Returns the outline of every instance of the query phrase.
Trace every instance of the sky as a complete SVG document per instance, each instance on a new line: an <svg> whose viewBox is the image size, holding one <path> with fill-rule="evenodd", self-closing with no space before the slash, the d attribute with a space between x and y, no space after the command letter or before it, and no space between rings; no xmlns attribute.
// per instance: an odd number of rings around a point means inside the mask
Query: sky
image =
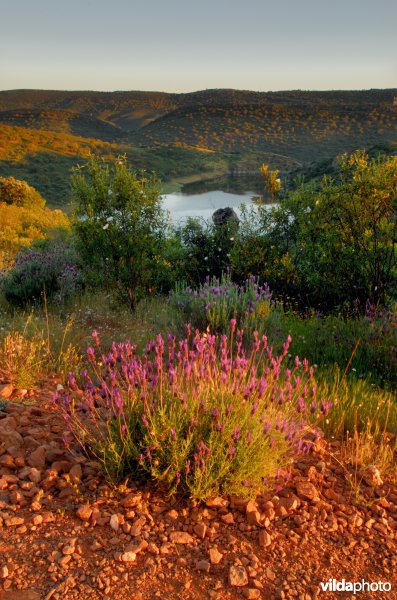
<svg viewBox="0 0 397 600"><path fill-rule="evenodd" d="M0 38L0 89L125 90L152 90L172 92L183 92L215 88L231 88L263 91L294 89L360 89L397 87L397 57L396 46L397 1L390 0L73 0L0 0L1 33Z"/></svg>

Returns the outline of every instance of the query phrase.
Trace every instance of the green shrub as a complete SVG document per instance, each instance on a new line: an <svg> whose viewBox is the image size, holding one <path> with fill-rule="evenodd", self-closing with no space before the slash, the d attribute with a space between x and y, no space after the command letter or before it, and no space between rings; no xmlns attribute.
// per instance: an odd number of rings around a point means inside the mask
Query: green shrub
<svg viewBox="0 0 397 600"><path fill-rule="evenodd" d="M131 309L135 309L137 301L154 285L157 270L162 268L162 248L167 227L167 220L161 204L159 183L155 175L148 176L143 172L139 174L132 172L124 157L120 157L112 163L107 163L104 159L92 156L84 167L76 169L72 179L72 193L76 206L74 228L78 239L80 251L85 263L100 283L104 282L109 286L116 286L123 296L127 298Z"/></svg>
<svg viewBox="0 0 397 600"><path fill-rule="evenodd" d="M193 327L204 330L208 327L211 332L226 332L232 318L236 320L237 327L243 330L246 337L251 341L254 330L262 334L266 317L271 309L271 293L267 284L261 285L254 276L250 278L241 285L232 282L230 274L223 274L221 278L213 277L207 277L205 283L195 289L180 283L170 297L171 304L182 310L186 320L190 322Z"/></svg>
<svg viewBox="0 0 397 600"><path fill-rule="evenodd" d="M26 305L43 301L44 296L60 305L64 305L83 285L83 276L78 264L78 257L72 242L58 238L36 243L33 247L21 249L16 258L13 268L4 275L2 283L2 290L7 301L12 305L22 307Z"/></svg>

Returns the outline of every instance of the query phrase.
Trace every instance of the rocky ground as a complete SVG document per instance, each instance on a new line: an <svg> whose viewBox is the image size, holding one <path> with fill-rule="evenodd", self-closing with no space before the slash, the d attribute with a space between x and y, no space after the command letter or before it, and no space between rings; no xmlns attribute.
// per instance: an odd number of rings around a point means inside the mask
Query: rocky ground
<svg viewBox="0 0 397 600"><path fill-rule="evenodd" d="M157 490L139 487L130 481L116 489L106 484L96 464L77 451L67 452L62 439L64 434L63 422L48 400L56 382L46 383L41 391L33 393L17 390L5 382L0 388L0 395L7 400L0 406L0 600L100 599L125 600L174 599L295 598L309 600L317 598L354 598L351 592L322 592L320 583L331 579L351 581L391 582L391 592L361 592L359 598L397 598L397 488L391 481L382 481L375 469L360 473L359 480L338 462L338 445L320 440L312 454L301 458L293 466L291 479L282 489L251 501L217 498L205 504L179 499L169 500Z"/></svg>

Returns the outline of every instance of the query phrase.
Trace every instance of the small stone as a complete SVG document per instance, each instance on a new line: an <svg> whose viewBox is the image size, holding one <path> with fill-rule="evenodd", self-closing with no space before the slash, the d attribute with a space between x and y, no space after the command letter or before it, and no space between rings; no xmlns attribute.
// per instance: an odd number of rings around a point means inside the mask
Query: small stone
<svg viewBox="0 0 397 600"><path fill-rule="evenodd" d="M383 486L383 481L381 477L379 469L375 465L370 465L361 470L361 474L362 478L367 485L373 487L378 487Z"/></svg>
<svg viewBox="0 0 397 600"><path fill-rule="evenodd" d="M75 545L73 544L68 544L62 548L62 554L65 555L72 555L75 551Z"/></svg>
<svg viewBox="0 0 397 600"><path fill-rule="evenodd" d="M29 474L28 476L30 481L34 483L38 483L42 480L41 471L34 467L33 467L29 469Z"/></svg>
<svg viewBox="0 0 397 600"><path fill-rule="evenodd" d="M77 509L76 514L80 519L84 521L88 521L90 518L92 514L92 510L88 504L86 504L81 506Z"/></svg>
<svg viewBox="0 0 397 600"><path fill-rule="evenodd" d="M232 513L227 513L221 516L221 520L226 524L234 524L234 517Z"/></svg>
<svg viewBox="0 0 397 600"><path fill-rule="evenodd" d="M261 547L267 547L271 545L272 540L270 534L266 531L262 529L262 530L259 531L259 535L258 542Z"/></svg>
<svg viewBox="0 0 397 600"><path fill-rule="evenodd" d="M45 449L43 446L39 446L38 448L31 453L27 460L28 464L32 467L34 467L40 470L44 469L45 465Z"/></svg>
<svg viewBox="0 0 397 600"><path fill-rule="evenodd" d="M192 536L188 533L187 532L175 531L176 532L171 532L170 537L170 539L172 543L185 544L189 544L193 542L193 540Z"/></svg>
<svg viewBox="0 0 397 600"><path fill-rule="evenodd" d="M206 534L207 528L207 526L203 523L199 523L195 524L193 529L196 534L200 539L204 539Z"/></svg>
<svg viewBox="0 0 397 600"><path fill-rule="evenodd" d="M225 499L221 497L216 497L214 498L206 501L206 506L210 508L223 508L228 506L228 501Z"/></svg>
<svg viewBox="0 0 397 600"><path fill-rule="evenodd" d="M2 579L6 579L8 577L9 573L8 567L6 565L2 565L4 566L0 567L0 578Z"/></svg>
<svg viewBox="0 0 397 600"><path fill-rule="evenodd" d="M69 474L73 479L77 480L81 480L82 476L82 468L80 464L76 464L70 469Z"/></svg>
<svg viewBox="0 0 397 600"><path fill-rule="evenodd" d="M136 559L136 554L133 552L127 552L129 551L125 552L121 555L121 561L124 562L134 562Z"/></svg>
<svg viewBox="0 0 397 600"><path fill-rule="evenodd" d="M14 390L14 386L10 383L8 383L0 386L0 398L6 400L10 398Z"/></svg>
<svg viewBox="0 0 397 600"><path fill-rule="evenodd" d="M297 481L296 484L297 493L299 497L305 500L319 500L319 495L318 491L314 485L310 482L306 481Z"/></svg>
<svg viewBox="0 0 397 600"><path fill-rule="evenodd" d="M142 499L141 494L134 493L130 493L119 503L126 508L131 508L136 506L140 504Z"/></svg>
<svg viewBox="0 0 397 600"><path fill-rule="evenodd" d="M211 564L219 564L223 557L223 554L218 551L217 548L210 548L209 552L209 556Z"/></svg>
<svg viewBox="0 0 397 600"><path fill-rule="evenodd" d="M248 599L249 600L254 600L258 598L260 598L260 590L255 588L247 588L242 591L244 597Z"/></svg>
<svg viewBox="0 0 397 600"><path fill-rule="evenodd" d="M110 526L114 531L118 531L120 523L119 522L119 518L117 514L113 514L110 519Z"/></svg>
<svg viewBox="0 0 397 600"><path fill-rule="evenodd" d="M23 525L24 523L24 518L20 517L12 517L8 519L5 519L5 524L7 527Z"/></svg>
<svg viewBox="0 0 397 600"><path fill-rule="evenodd" d="M203 559L198 561L197 560L196 566L197 570L202 571L208 573L210 570L210 564L207 560Z"/></svg>
<svg viewBox="0 0 397 600"><path fill-rule="evenodd" d="M165 514L169 517L169 518L173 520L177 520L179 515L177 511L173 509L172 509Z"/></svg>
<svg viewBox="0 0 397 600"><path fill-rule="evenodd" d="M248 577L246 569L242 566L232 565L229 570L229 584L234 587L242 587L248 584Z"/></svg>

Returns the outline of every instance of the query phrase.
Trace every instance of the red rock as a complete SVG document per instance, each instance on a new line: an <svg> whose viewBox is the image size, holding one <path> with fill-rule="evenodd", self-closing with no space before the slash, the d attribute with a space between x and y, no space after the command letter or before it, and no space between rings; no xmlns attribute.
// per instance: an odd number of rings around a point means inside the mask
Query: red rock
<svg viewBox="0 0 397 600"><path fill-rule="evenodd" d="M43 517L40 515L35 515L34 517L33 515L32 521L31 521L34 526L40 525L43 521Z"/></svg>
<svg viewBox="0 0 397 600"><path fill-rule="evenodd" d="M0 385L0 398L6 400L11 397L12 394L14 390L14 386L10 383L6 384Z"/></svg>
<svg viewBox="0 0 397 600"><path fill-rule="evenodd" d="M242 591L243 596L249 600L254 600L258 598L260 598L260 591L259 589L251 588L247 588Z"/></svg>
<svg viewBox="0 0 397 600"><path fill-rule="evenodd" d="M242 566L236 566L234 565L230 567L228 580L230 585L234 587L242 587L248 584L248 577L246 569Z"/></svg>
<svg viewBox="0 0 397 600"><path fill-rule="evenodd" d="M381 477L379 469L373 465L369 465L361 470L360 474L365 483L369 486L374 487L379 487L383 486L383 481Z"/></svg>
<svg viewBox="0 0 397 600"><path fill-rule="evenodd" d="M131 508L136 506L140 504L142 498L141 494L131 493L130 493L122 500L121 500L120 504L126 508Z"/></svg>
<svg viewBox="0 0 397 600"><path fill-rule="evenodd" d="M92 508L87 504L81 506L77 509L76 514L80 519L84 521L88 521L90 518L92 514Z"/></svg>
<svg viewBox="0 0 397 600"><path fill-rule="evenodd" d="M6 468L9 469L15 469L16 467L15 461L14 461L13 457L8 454L6 454L0 457L0 467Z"/></svg>
<svg viewBox="0 0 397 600"><path fill-rule="evenodd" d="M209 551L209 556L211 564L219 564L223 557L223 554L218 551L217 548L210 548Z"/></svg>
<svg viewBox="0 0 397 600"><path fill-rule="evenodd" d="M118 516L117 514L113 514L110 519L110 526L114 531L118 531L120 525Z"/></svg>
<svg viewBox="0 0 397 600"><path fill-rule="evenodd" d="M193 542L193 538L192 537L189 533L181 531L175 531L170 533L170 539L172 543L183 544L189 544Z"/></svg>
<svg viewBox="0 0 397 600"><path fill-rule="evenodd" d="M73 479L80 480L82 479L82 468L80 464L76 464L70 469L69 474Z"/></svg>
<svg viewBox="0 0 397 600"><path fill-rule="evenodd" d="M0 578L3 579L7 578L9 574L9 571L7 566L6 565L2 565L4 566L0 567Z"/></svg>
<svg viewBox="0 0 397 600"><path fill-rule="evenodd" d="M4 442L5 448L9 448L13 446L18 448L22 445L24 441L20 433L15 430L17 425L17 423L14 417L7 417L4 419L0 420L0 445Z"/></svg>
<svg viewBox="0 0 397 600"><path fill-rule="evenodd" d="M196 534L200 539L204 539L206 534L207 528L207 526L203 523L200 522L200 523L195 524L193 528Z"/></svg>
<svg viewBox="0 0 397 600"><path fill-rule="evenodd" d="M308 481L303 480L301 481L297 481L296 484L297 493L299 497L305 500L319 500L319 494L317 489L312 483Z"/></svg>
<svg viewBox="0 0 397 600"><path fill-rule="evenodd" d="M134 562L136 559L136 554L133 552L124 552L121 556L120 558L122 562Z"/></svg>
<svg viewBox="0 0 397 600"><path fill-rule="evenodd" d="M216 497L206 501L206 506L210 508L220 508L227 507L229 503L227 500L221 497Z"/></svg>
<svg viewBox="0 0 397 600"><path fill-rule="evenodd" d="M40 470L40 469L44 469L45 465L46 454L45 449L43 446L39 446L37 449L32 452L28 458L28 464L32 467L34 467Z"/></svg>
<svg viewBox="0 0 397 600"><path fill-rule="evenodd" d="M229 513L222 515L221 518L222 521L227 524L234 524L234 517L232 513Z"/></svg>
<svg viewBox="0 0 397 600"><path fill-rule="evenodd" d="M272 540L270 535L267 531L263 530L262 529L259 533L259 535L258 542L261 547L267 547L271 545Z"/></svg>
<svg viewBox="0 0 397 600"><path fill-rule="evenodd" d="M41 594L33 590L22 590L20 591L0 591L0 600L41 600Z"/></svg>
<svg viewBox="0 0 397 600"><path fill-rule="evenodd" d="M210 571L210 564L207 560L203 559L199 560L198 560L196 564L196 569L207 573Z"/></svg>
<svg viewBox="0 0 397 600"><path fill-rule="evenodd" d="M8 527L14 526L18 526L24 524L24 518L20 517L12 517L8 519L5 519L5 525Z"/></svg>

